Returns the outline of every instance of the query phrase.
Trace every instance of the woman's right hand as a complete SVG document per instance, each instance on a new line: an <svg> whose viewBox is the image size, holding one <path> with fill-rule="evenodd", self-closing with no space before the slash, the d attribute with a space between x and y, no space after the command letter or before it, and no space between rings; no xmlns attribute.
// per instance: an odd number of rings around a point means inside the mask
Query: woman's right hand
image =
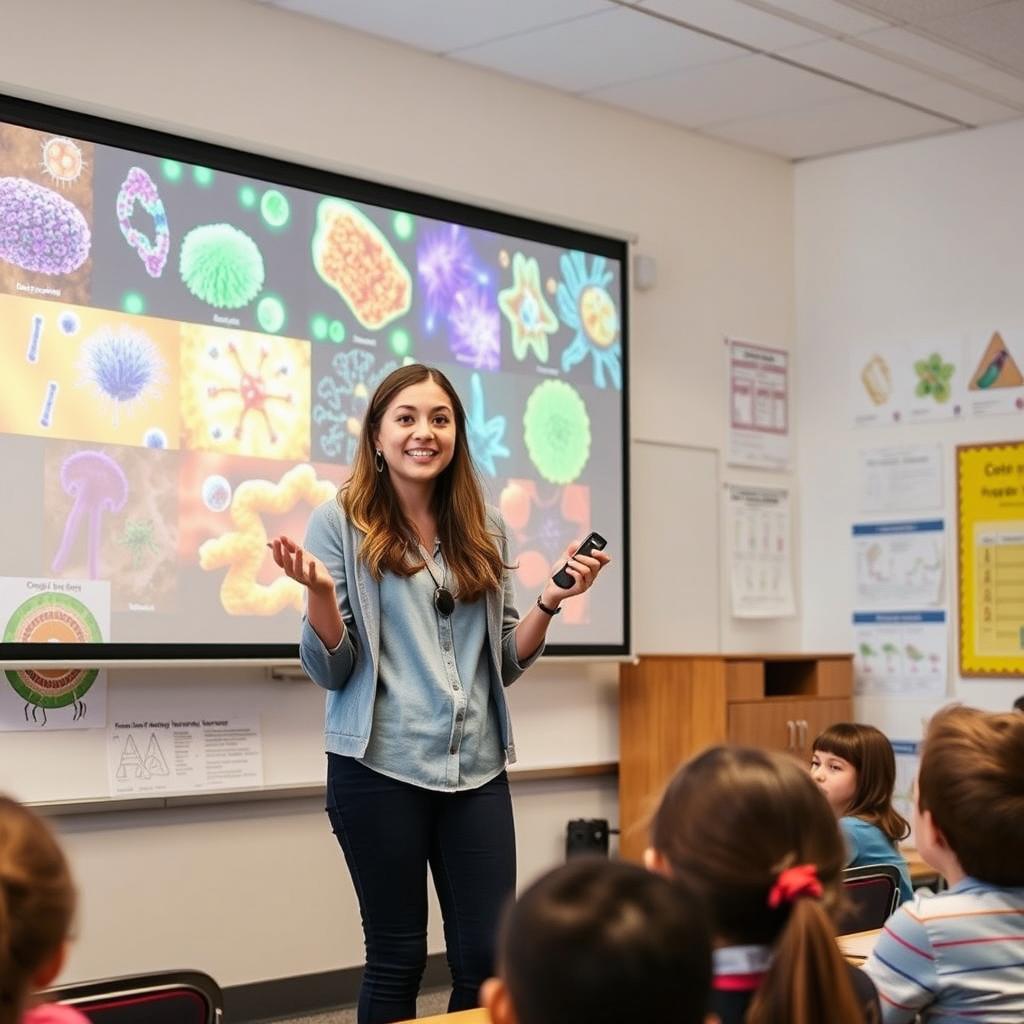
<svg viewBox="0 0 1024 1024"><path fill-rule="evenodd" d="M320 561L284 534L271 539L268 544L275 562L290 577L309 589L313 593L334 599L335 585L330 573Z"/></svg>

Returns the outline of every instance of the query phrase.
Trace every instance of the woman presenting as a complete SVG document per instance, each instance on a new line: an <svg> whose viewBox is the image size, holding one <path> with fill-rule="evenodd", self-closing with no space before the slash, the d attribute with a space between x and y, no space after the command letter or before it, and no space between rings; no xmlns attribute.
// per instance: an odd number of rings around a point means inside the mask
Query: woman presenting
<svg viewBox="0 0 1024 1024"><path fill-rule="evenodd" d="M412 1017L427 952L427 866L438 893L453 984L449 1011L476 1007L479 984L492 973L495 931L501 907L515 887L515 839L506 765L516 759L505 689L541 654L548 625L563 601L588 590L609 558L602 551L572 559L573 544L553 571L566 562L574 585L562 590L550 580L522 620L513 605L508 544L500 514L486 507L467 444L463 406L445 375L418 363L395 370L379 385L368 407L351 476L336 498L313 511L303 548L283 535L272 540L273 557L286 574L308 588L299 657L309 677L326 690L327 810L351 874L361 911L367 957L358 1008L358 1024L383 1024Z"/></svg>

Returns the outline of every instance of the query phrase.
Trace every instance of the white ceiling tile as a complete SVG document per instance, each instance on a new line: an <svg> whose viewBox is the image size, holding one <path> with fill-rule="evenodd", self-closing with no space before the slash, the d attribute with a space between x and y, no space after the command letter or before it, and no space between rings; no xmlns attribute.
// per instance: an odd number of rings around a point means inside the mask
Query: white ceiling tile
<svg viewBox="0 0 1024 1024"><path fill-rule="evenodd" d="M951 129L947 122L877 97L862 96L841 101L749 120L732 122L703 129L704 134L739 144L793 158L817 156L939 133Z"/></svg>
<svg viewBox="0 0 1024 1024"><path fill-rule="evenodd" d="M821 33L789 20L763 12L739 0L642 0L636 5L641 10L650 10L687 23L697 28L713 32L768 52L789 46L798 45L821 37Z"/></svg>
<svg viewBox="0 0 1024 1024"><path fill-rule="evenodd" d="M921 25L930 20L963 15L1003 0L851 0L854 5L874 12L890 21L914 25Z"/></svg>
<svg viewBox="0 0 1024 1024"><path fill-rule="evenodd" d="M440 53L609 9L613 6L608 0L522 0L482 3L478 0L312 0L270 0L269 5L328 20L359 31L388 38L429 52Z"/></svg>
<svg viewBox="0 0 1024 1024"><path fill-rule="evenodd" d="M784 12L799 18L815 26L822 26L837 34L844 35L858 34L887 26L889 22L864 13L837 0L749 0L750 4L762 10Z"/></svg>
<svg viewBox="0 0 1024 1024"><path fill-rule="evenodd" d="M864 50L851 43L835 40L827 40L787 50L783 56L866 87L926 108L931 111L973 125L995 122L1019 116L1016 110L927 74Z"/></svg>
<svg viewBox="0 0 1024 1024"><path fill-rule="evenodd" d="M636 111L645 115L689 127L696 127L731 120L747 119L778 111L859 95L857 90L812 73L793 68L764 56L748 56L641 81L612 86L589 93L588 97Z"/></svg>
<svg viewBox="0 0 1024 1024"><path fill-rule="evenodd" d="M746 51L625 8L541 29L457 52L454 56L458 59L536 81L570 92L584 92L617 82L628 81L743 55Z"/></svg>
<svg viewBox="0 0 1024 1024"><path fill-rule="evenodd" d="M1018 74L1024 74L1024 2L1020 0L1003 0L992 5L959 17L926 22L922 30L933 37L937 37L997 63Z"/></svg>

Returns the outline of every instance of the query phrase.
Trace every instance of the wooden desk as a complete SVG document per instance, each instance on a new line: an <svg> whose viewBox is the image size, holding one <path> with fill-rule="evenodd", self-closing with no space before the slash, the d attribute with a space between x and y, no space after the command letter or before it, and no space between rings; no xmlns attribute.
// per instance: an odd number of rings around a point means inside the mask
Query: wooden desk
<svg viewBox="0 0 1024 1024"><path fill-rule="evenodd" d="M878 939L881 929L875 929L866 931L837 936L837 944L849 963L859 966L866 961Z"/></svg>
<svg viewBox="0 0 1024 1024"><path fill-rule="evenodd" d="M923 860L917 850L909 847L900 850L906 861L908 866L912 887L916 888L923 885L934 886L939 883L941 877L937 871Z"/></svg>
<svg viewBox="0 0 1024 1024"><path fill-rule="evenodd" d="M490 1024L490 1018L488 1013L484 1008L431 1016L426 1018L420 1018L414 1022L403 1022L403 1024Z"/></svg>

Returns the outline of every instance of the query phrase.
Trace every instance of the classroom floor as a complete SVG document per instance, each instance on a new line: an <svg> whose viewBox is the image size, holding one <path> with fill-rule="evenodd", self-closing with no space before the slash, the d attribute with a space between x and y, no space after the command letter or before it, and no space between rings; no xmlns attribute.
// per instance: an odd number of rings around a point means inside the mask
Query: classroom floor
<svg viewBox="0 0 1024 1024"><path fill-rule="evenodd" d="M356 1024L356 1008L351 1008L309 1016L280 1019L279 1024ZM428 990L421 993L417 1003L417 1017L446 1013L450 989L447 988Z"/></svg>

